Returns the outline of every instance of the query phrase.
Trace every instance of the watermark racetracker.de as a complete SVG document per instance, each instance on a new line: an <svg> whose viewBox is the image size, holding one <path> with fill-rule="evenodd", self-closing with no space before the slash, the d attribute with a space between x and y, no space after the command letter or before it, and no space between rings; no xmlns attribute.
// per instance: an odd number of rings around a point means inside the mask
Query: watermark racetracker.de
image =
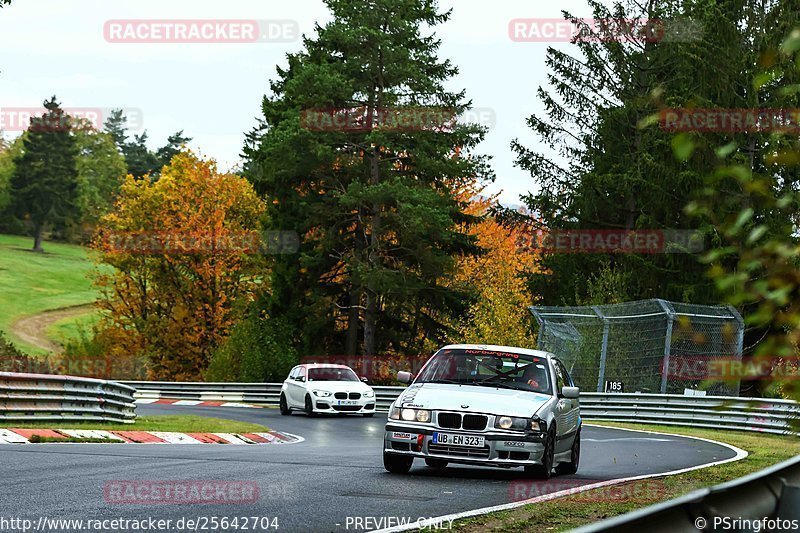
<svg viewBox="0 0 800 533"><path fill-rule="evenodd" d="M800 134L800 108L670 108L659 111L659 124L661 129L668 132L710 132L729 133L752 132L777 132L790 133L795 135Z"/></svg>
<svg viewBox="0 0 800 533"><path fill-rule="evenodd" d="M237 230L222 230L213 232L200 230L202 231L104 231L98 242L104 253L126 253L138 255L186 255L215 254L245 254L249 255L262 254L268 255L296 253L299 249L299 234L295 231L268 231L264 232Z"/></svg>
<svg viewBox="0 0 800 533"><path fill-rule="evenodd" d="M519 237L516 246L524 252L559 253L584 253L593 254L616 253L649 254L674 253L697 253L703 251L704 239L702 232L691 230L652 230L648 229L634 230L606 229L571 229L567 230L539 230Z"/></svg>
<svg viewBox="0 0 800 533"><path fill-rule="evenodd" d="M110 43L161 44L171 44L180 43L189 44L252 43L277 43L296 42L300 37L299 23L295 20L214 19L118 19L105 21L103 32L105 40Z"/></svg>
<svg viewBox="0 0 800 533"><path fill-rule="evenodd" d="M112 108L96 107L67 107L63 108L64 113L61 117L51 120L44 117L48 110L43 107L26 107L4 106L0 108L0 130L8 132L23 132L31 128L32 119L37 118L37 126L38 130L57 131L63 131L71 129L81 129L87 127L101 131L107 118L111 116ZM126 119L126 128L131 131L139 131L143 129L143 113L141 109L135 108L121 108L122 112Z"/></svg>
<svg viewBox="0 0 800 533"><path fill-rule="evenodd" d="M495 127L497 122L495 110L490 108L473 108L460 112L452 108L435 106L404 106L373 108L362 106L358 107L307 109L300 112L300 126L306 130L313 131L366 132L377 129L388 131L429 131L446 132L455 130L459 125L476 125L491 129Z"/></svg>
<svg viewBox="0 0 800 533"><path fill-rule="evenodd" d="M605 18L601 19L589 18L579 18L574 21L562 18L517 18L509 21L508 34L511 40L517 42L540 42L544 43L569 42L684 42L698 41L702 36L703 30L701 25L687 18L659 19L629 18Z"/></svg>

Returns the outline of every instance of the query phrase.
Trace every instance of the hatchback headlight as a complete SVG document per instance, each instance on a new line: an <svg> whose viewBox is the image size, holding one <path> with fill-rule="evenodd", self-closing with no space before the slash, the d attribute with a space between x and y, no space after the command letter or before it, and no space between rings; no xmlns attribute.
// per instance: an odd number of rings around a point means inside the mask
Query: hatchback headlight
<svg viewBox="0 0 800 533"><path fill-rule="evenodd" d="M322 390L314 390L313 392L316 396L323 397L327 397L331 396L331 392Z"/></svg>
<svg viewBox="0 0 800 533"><path fill-rule="evenodd" d="M375 395L374 391L370 390L363 393L363 397L367 398L371 398Z"/></svg>
<svg viewBox="0 0 800 533"><path fill-rule="evenodd" d="M506 416L498 416L495 421L495 427L497 428L509 430L518 430L523 431L531 427L531 420L527 418L512 417Z"/></svg>

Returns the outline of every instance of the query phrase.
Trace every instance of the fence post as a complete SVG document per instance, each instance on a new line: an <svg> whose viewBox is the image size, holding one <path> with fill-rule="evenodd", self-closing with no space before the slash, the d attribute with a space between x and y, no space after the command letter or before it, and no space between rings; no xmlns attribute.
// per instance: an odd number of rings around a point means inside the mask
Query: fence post
<svg viewBox="0 0 800 533"><path fill-rule="evenodd" d="M592 308L598 316L603 321L603 333L600 357L600 366L598 375L597 392L604 392L603 388L604 382L607 354L609 330L610 323L604 316L598 306L593 306Z"/></svg>
<svg viewBox="0 0 800 533"><path fill-rule="evenodd" d="M662 369L662 376L660 388L660 393L665 394L666 392L669 369L669 363L671 347L671 341L674 319L674 313L671 305L660 299L656 299L656 300L663 310L666 316L667 322Z"/></svg>
<svg viewBox="0 0 800 533"><path fill-rule="evenodd" d="M541 339L544 332L545 327L545 323L543 319L539 313L534 306L529 306L528 308L532 315L533 315L539 326L539 331L537 335L536 343L537 349L542 349Z"/></svg>
<svg viewBox="0 0 800 533"><path fill-rule="evenodd" d="M736 320L738 325L737 351L736 355L739 361L741 361L743 354L744 332L744 321L742 316L734 306L728 305L727 307ZM737 397L740 393L741 380L737 380L735 394Z"/></svg>

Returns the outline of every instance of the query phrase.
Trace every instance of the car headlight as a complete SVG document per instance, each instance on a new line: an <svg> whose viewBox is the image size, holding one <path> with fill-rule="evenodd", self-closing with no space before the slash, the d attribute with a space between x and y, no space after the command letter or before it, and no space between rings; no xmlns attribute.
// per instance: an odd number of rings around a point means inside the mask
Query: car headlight
<svg viewBox="0 0 800 533"><path fill-rule="evenodd" d="M370 390L363 393L363 397L367 398L371 398L375 395L374 391Z"/></svg>
<svg viewBox="0 0 800 533"><path fill-rule="evenodd" d="M426 423L431 421L431 410L406 408L394 408L390 416L391 419L399 410L399 419L406 421L414 421Z"/></svg>
<svg viewBox="0 0 800 533"><path fill-rule="evenodd" d="M314 390L313 392L316 396L323 397L327 397L331 396L331 392L322 390Z"/></svg>
<svg viewBox="0 0 800 533"><path fill-rule="evenodd" d="M509 430L519 430L523 431L531 427L531 420L526 418L503 416L498 416L495 421L495 427L497 428Z"/></svg>

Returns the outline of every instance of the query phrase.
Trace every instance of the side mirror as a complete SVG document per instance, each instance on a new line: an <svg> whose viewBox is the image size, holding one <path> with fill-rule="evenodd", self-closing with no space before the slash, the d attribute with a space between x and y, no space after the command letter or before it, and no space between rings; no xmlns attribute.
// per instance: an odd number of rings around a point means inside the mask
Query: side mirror
<svg viewBox="0 0 800 533"><path fill-rule="evenodd" d="M368 384L369 383L369 379L366 377L362 377L359 379L363 382Z"/></svg>
<svg viewBox="0 0 800 533"><path fill-rule="evenodd" d="M411 382L413 377L411 373L406 371L399 371L397 374L397 380L402 383L406 383L407 384Z"/></svg>
<svg viewBox="0 0 800 533"><path fill-rule="evenodd" d="M302 376L299 376L295 379L300 382L305 382L306 380L306 378Z"/></svg>
<svg viewBox="0 0 800 533"><path fill-rule="evenodd" d="M580 390L578 387L564 386L561 391L564 398L571 399L578 399Z"/></svg>

